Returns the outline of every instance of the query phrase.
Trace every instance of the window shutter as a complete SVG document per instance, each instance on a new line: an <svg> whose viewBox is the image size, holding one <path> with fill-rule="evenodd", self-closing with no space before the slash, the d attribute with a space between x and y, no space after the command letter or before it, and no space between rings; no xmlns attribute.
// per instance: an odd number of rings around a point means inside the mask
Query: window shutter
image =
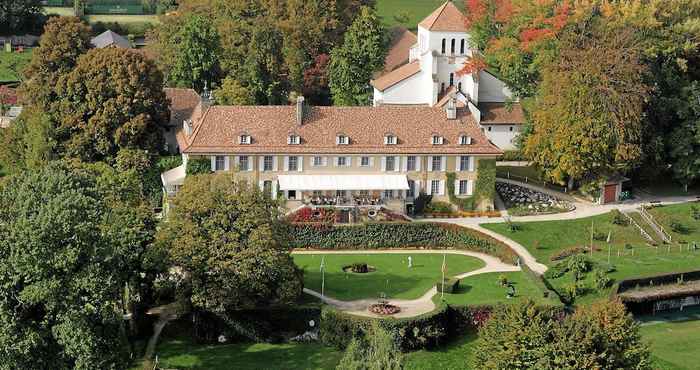
<svg viewBox="0 0 700 370"><path fill-rule="evenodd" d="M426 194L428 195L432 195L432 180L427 180L426 183Z"/></svg>
<svg viewBox="0 0 700 370"><path fill-rule="evenodd" d="M271 195L272 199L277 199L277 181L273 180L272 183L272 193Z"/></svg>
<svg viewBox="0 0 700 370"><path fill-rule="evenodd" d="M462 156L456 156L455 168L455 172L458 172L464 170L461 167L461 162Z"/></svg>
<svg viewBox="0 0 700 370"><path fill-rule="evenodd" d="M278 159L276 155L272 157L273 161L272 159L273 170L275 173L278 169L277 162Z"/></svg>
<svg viewBox="0 0 700 370"><path fill-rule="evenodd" d="M467 185L467 195L473 195L474 180L468 180Z"/></svg>
<svg viewBox="0 0 700 370"><path fill-rule="evenodd" d="M408 161L408 157L405 156L400 158L402 158L402 170L403 172L407 172L408 170L407 165Z"/></svg>
<svg viewBox="0 0 700 370"><path fill-rule="evenodd" d="M284 156L284 170L285 172L289 171L289 156Z"/></svg>
<svg viewBox="0 0 700 370"><path fill-rule="evenodd" d="M261 157L260 155L258 159L259 165L259 171L262 172L264 171L264 161L265 157L263 154Z"/></svg>
<svg viewBox="0 0 700 370"><path fill-rule="evenodd" d="M461 195L460 190L460 180L455 180L454 183L454 194L457 195Z"/></svg>
<svg viewBox="0 0 700 370"><path fill-rule="evenodd" d="M369 165L370 167L374 167L374 158L375 157L371 156L369 158Z"/></svg>
<svg viewBox="0 0 700 370"><path fill-rule="evenodd" d="M416 171L420 171L421 169L421 163L422 157L420 156L416 156Z"/></svg>
<svg viewBox="0 0 700 370"><path fill-rule="evenodd" d="M386 157L381 157L381 171L384 172L386 171Z"/></svg>
<svg viewBox="0 0 700 370"><path fill-rule="evenodd" d="M394 172L399 172L401 169L400 162L400 158L402 157L396 156L394 158L395 165L394 170Z"/></svg>
<svg viewBox="0 0 700 370"><path fill-rule="evenodd" d="M298 164L297 168L297 172L302 172L303 170L304 157L302 156L298 156L297 162Z"/></svg>
<svg viewBox="0 0 700 370"><path fill-rule="evenodd" d="M442 156L441 163L441 171L445 171L446 170L446 166L447 158L446 156Z"/></svg>
<svg viewBox="0 0 700 370"><path fill-rule="evenodd" d="M439 195L444 195L445 191L445 182L444 180L440 180L439 191Z"/></svg>
<svg viewBox="0 0 700 370"><path fill-rule="evenodd" d="M326 166L328 165L327 161L328 163L328 158L326 157L322 157L321 164L322 162L322 166Z"/></svg>
<svg viewBox="0 0 700 370"><path fill-rule="evenodd" d="M211 170L213 173L216 169L216 156L211 156Z"/></svg>
<svg viewBox="0 0 700 370"><path fill-rule="evenodd" d="M429 156L428 171L432 172L433 170L433 168L434 156Z"/></svg>
<svg viewBox="0 0 700 370"><path fill-rule="evenodd" d="M384 137L384 144L387 145L389 141L389 138L386 134Z"/></svg>
<svg viewBox="0 0 700 370"><path fill-rule="evenodd" d="M251 172L252 171L253 171L255 166L254 165L253 156L249 156L248 159L248 166L247 171Z"/></svg>
<svg viewBox="0 0 700 370"><path fill-rule="evenodd" d="M474 157L470 155L468 163L469 167L469 171L472 172L474 171Z"/></svg>
<svg viewBox="0 0 700 370"><path fill-rule="evenodd" d="M420 180L416 180L415 182L414 180L414 197L416 198L420 195L421 185L420 186L421 181Z"/></svg>
<svg viewBox="0 0 700 370"><path fill-rule="evenodd" d="M346 159L346 164L348 167L352 167L352 158L351 156L347 156Z"/></svg>
<svg viewBox="0 0 700 370"><path fill-rule="evenodd" d="M230 169L230 156L226 155L225 157L224 155L224 169L225 171L229 171Z"/></svg>
<svg viewBox="0 0 700 370"><path fill-rule="evenodd" d="M265 181L261 180L259 182L259 188L262 192L264 189L264 182Z"/></svg>

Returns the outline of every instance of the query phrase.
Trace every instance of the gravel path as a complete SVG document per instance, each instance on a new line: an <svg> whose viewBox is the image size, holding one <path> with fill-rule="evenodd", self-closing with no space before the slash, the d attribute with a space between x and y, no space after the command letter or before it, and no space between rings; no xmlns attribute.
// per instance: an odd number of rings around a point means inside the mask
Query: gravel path
<svg viewBox="0 0 700 370"><path fill-rule="evenodd" d="M485 262L485 267L455 276L459 279L484 273L521 271L520 267L506 264L495 257L482 253L457 250L432 250L392 249L390 250L336 250L332 251L320 250L294 250L291 254L442 254L442 253L468 256L478 258ZM433 296L438 293L435 286L419 298L412 300L388 299L389 303L399 306L402 310L397 314L391 316L396 318L413 317L433 311L436 307L432 300ZM304 292L320 299L325 303L335 307L342 311L359 316L372 317L381 317L368 311L368 306L377 303L377 299L365 299L349 301L342 301L327 296L323 296L318 292L304 287Z"/></svg>

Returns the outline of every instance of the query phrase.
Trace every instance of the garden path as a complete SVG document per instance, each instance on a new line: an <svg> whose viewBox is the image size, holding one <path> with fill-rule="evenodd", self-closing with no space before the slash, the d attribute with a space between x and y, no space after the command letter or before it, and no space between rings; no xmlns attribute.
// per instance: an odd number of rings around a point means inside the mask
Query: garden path
<svg viewBox="0 0 700 370"><path fill-rule="evenodd" d="M294 250L291 254L408 254L438 254L442 253L464 255L481 259L486 265L482 268L455 276L460 279L475 275L494 272L505 272L520 271L520 267L507 264L495 257L482 253L457 250L432 250L428 249L414 250L409 249L375 250L336 250L332 251L320 250L308 250ZM432 299L438 292L434 286L420 298L412 300L388 299L389 303L400 307L401 311L397 314L391 316L398 318L413 317L433 311L436 307ZM365 299L349 301L338 300L327 296L323 296L318 292L304 287L304 292L320 299L325 303L335 307L340 310L355 315L369 317L380 317L368 311L369 305L377 303L377 299Z"/></svg>

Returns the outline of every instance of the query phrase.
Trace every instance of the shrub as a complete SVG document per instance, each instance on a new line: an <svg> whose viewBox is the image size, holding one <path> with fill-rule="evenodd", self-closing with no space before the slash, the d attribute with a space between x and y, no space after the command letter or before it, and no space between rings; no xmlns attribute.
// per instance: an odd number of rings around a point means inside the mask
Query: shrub
<svg viewBox="0 0 700 370"><path fill-rule="evenodd" d="M500 160L503 161L526 161L527 159L524 154L521 151L517 150L506 150L508 151L504 151L502 156Z"/></svg>
<svg viewBox="0 0 700 370"><path fill-rule="evenodd" d="M388 318L379 320L371 318L355 316L341 312L329 307L324 307L321 314L319 339L323 344L343 349L355 338L362 336L370 327L373 321L377 321L381 327L389 332L394 338L395 342L402 351L406 351L427 348L432 348L444 342L448 336L449 310L448 306L443 306L430 313L411 318L401 319Z"/></svg>
<svg viewBox="0 0 700 370"><path fill-rule="evenodd" d="M549 268L544 274L545 279L554 279L559 278L568 272L568 264L563 261L562 261Z"/></svg>
<svg viewBox="0 0 700 370"><path fill-rule="evenodd" d="M320 223L294 224L287 224L287 231L290 236L289 246L293 248L338 249L369 249L392 248L451 248L469 250L489 254L497 257L507 263L515 264L517 256L508 246L486 235L457 225L438 223L389 223L377 222L356 225L340 226L334 226Z"/></svg>
<svg viewBox="0 0 700 370"><path fill-rule="evenodd" d="M698 220L700 220L700 208L695 205L691 205L691 210L693 219Z"/></svg>
<svg viewBox="0 0 700 370"><path fill-rule="evenodd" d="M604 271L600 269L596 269L594 272L594 281L596 288L596 289L600 290L604 289L608 287L612 281L610 277Z"/></svg>
<svg viewBox="0 0 700 370"><path fill-rule="evenodd" d="M502 274L501 273L498 277L498 284L502 286L506 286L509 283L506 275Z"/></svg>
<svg viewBox="0 0 700 370"><path fill-rule="evenodd" d="M187 176L191 175L211 173L211 163L210 159L204 158L192 158L187 161L186 172Z"/></svg>
<svg viewBox="0 0 700 370"><path fill-rule="evenodd" d="M425 211L427 213L452 213L453 211L451 204L446 202L435 201L430 203L426 206Z"/></svg>
<svg viewBox="0 0 700 370"><path fill-rule="evenodd" d="M584 256L579 254L574 256L570 257L567 262L567 266L568 270L572 272L576 280L580 280L584 274L590 270L591 266L591 262Z"/></svg>
<svg viewBox="0 0 700 370"><path fill-rule="evenodd" d="M603 232L594 230L592 234L594 240L599 241L606 241L607 239L607 234Z"/></svg>
<svg viewBox="0 0 700 370"><path fill-rule="evenodd" d="M672 220L670 226L672 231L673 231L680 234L688 234L690 230L688 226L677 220Z"/></svg>
<svg viewBox="0 0 700 370"><path fill-rule="evenodd" d="M611 222L616 225L623 226L628 226L629 224L629 220L617 209L615 209L611 211L612 217L613 215Z"/></svg>
<svg viewBox="0 0 700 370"><path fill-rule="evenodd" d="M442 281L443 282L438 281L436 285L437 292L439 293L444 291L446 293L453 294L457 292L459 287L460 280L455 278L447 278Z"/></svg>
<svg viewBox="0 0 700 370"><path fill-rule="evenodd" d="M550 260L553 261L557 261L565 259L571 256L583 253L585 253L586 249L586 248L579 246L573 246L575 247L570 247L556 252L550 256Z"/></svg>
<svg viewBox="0 0 700 370"><path fill-rule="evenodd" d="M354 263L349 266L352 272L357 273L367 273L369 272L369 268L367 263L361 262L358 262Z"/></svg>

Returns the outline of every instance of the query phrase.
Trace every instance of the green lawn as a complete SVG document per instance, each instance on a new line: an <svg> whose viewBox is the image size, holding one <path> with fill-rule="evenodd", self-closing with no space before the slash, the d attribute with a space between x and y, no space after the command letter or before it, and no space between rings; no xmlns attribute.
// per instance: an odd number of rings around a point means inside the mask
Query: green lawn
<svg viewBox="0 0 700 370"><path fill-rule="evenodd" d="M107 23L111 22L124 23L141 23L145 22L154 23L159 23L159 16L150 14L140 15L109 14L104 14L102 15L86 15L86 20L90 23L95 23L100 22ZM74 16L74 11L72 7L44 7L44 14L56 14L62 16Z"/></svg>
<svg viewBox="0 0 700 370"><path fill-rule="evenodd" d="M367 298L378 298L383 291L389 298L412 299L420 297L438 282L441 277L442 254L325 254L325 295L342 300L353 300ZM304 270L304 287L320 292L322 280L320 269L322 254L312 255L293 255L295 263ZM447 274L451 276L481 268L485 265L480 259L461 255L447 254ZM356 262L363 262L375 267L377 271L365 274L345 273L341 268ZM413 267L409 269L407 265L408 255L413 257Z"/></svg>
<svg viewBox="0 0 700 370"><path fill-rule="evenodd" d="M378 0L376 5L377 13L382 17L385 24L390 27L400 25L412 30L416 30L418 23L430 14L445 2L444 0L413 0L409 1L403 0ZM395 17L403 14L408 15L408 20L400 24ZM454 3L460 8L463 8L463 2L459 1Z"/></svg>
<svg viewBox="0 0 700 370"><path fill-rule="evenodd" d="M560 250L574 246L588 246L590 242L590 228L592 222L595 232L606 235L611 231L611 244L604 241L594 241L594 245L601 250L593 252L592 260L599 265L607 264L608 257L617 270L608 275L613 279L618 280L633 277L698 269L700 265L700 251L688 251L686 247L682 250L677 246L661 246L657 248L648 246L637 229L630 225L625 227L612 224L611 213L593 217L573 220L518 223L522 230L511 232L505 224L484 224L483 227L499 233L518 242L524 246L535 256L538 261L551 267L557 263L550 260L550 256ZM557 290L573 281L569 273L560 278L549 280ZM579 303L584 303L588 300L606 296L609 290L586 295ZM586 284L592 285L592 274L588 274ZM624 244L631 244L633 249L626 249Z"/></svg>
<svg viewBox="0 0 700 370"><path fill-rule="evenodd" d="M536 285L534 281L523 272L513 272L499 273L494 273L480 274L462 279L457 293L453 294L445 294L444 299L448 304L457 306L472 305L481 305L514 302L525 298L529 298L539 303L545 304L554 304L556 301L551 300L544 298L543 291ZM507 298L507 288L500 285L498 279L500 275L505 275L510 283L512 282L516 290L515 298L511 299ZM433 298L437 303L440 299L440 293Z"/></svg>
<svg viewBox="0 0 700 370"><path fill-rule="evenodd" d="M334 369L343 354L334 349L317 344L276 344L260 343L252 344L204 345L196 344L188 340L178 339L169 339L159 344L156 351L159 359L159 367L169 369L200 369L204 370L245 369ZM134 366L133 370L141 369Z"/></svg>
<svg viewBox="0 0 700 370"><path fill-rule="evenodd" d="M540 181L541 181L542 177L540 173L536 170L534 166L497 166L496 169L498 177L508 178L508 173L512 176L517 176L521 178L514 178L514 180L525 181L522 178L534 179Z"/></svg>
<svg viewBox="0 0 700 370"><path fill-rule="evenodd" d="M700 362L700 354L697 347L700 342L700 308L685 309L680 318L681 313L677 312L665 314L658 314L654 318L645 317L640 331L644 340L650 343L653 358L656 368L667 370L684 370L697 369ZM669 321L657 321L659 320L671 320Z"/></svg>
<svg viewBox="0 0 700 370"><path fill-rule="evenodd" d="M12 52L10 53L0 50L0 83L15 82L19 81L19 77L15 72L15 70L22 71L30 62L32 55L32 49L26 49L23 53Z"/></svg>
<svg viewBox="0 0 700 370"><path fill-rule="evenodd" d="M430 350L422 350L413 352L406 354L405 361L405 370L437 369L446 370L461 370L459 369L469 370L473 368L469 365L473 350L473 346L478 337L475 332L464 336L446 345L436 349Z"/></svg>
<svg viewBox="0 0 700 370"><path fill-rule="evenodd" d="M655 207L648 210L655 220L663 226L667 232L669 232L673 241L683 243L696 241L700 246L700 220L695 220L693 217L692 206L700 208L700 203L694 202L665 206ZM688 232L684 234L672 231L671 225L672 221L677 221L688 228Z"/></svg>

